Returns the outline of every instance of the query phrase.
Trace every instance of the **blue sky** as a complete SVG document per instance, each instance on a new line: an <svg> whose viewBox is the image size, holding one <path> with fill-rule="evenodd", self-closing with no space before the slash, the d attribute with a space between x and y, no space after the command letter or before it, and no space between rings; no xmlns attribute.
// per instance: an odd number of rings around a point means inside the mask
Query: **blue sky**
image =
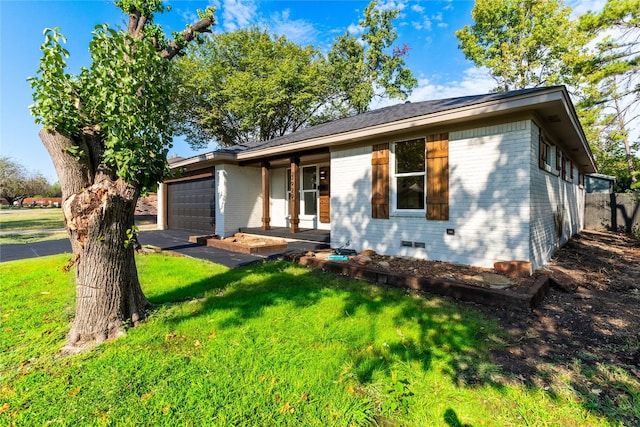
<svg viewBox="0 0 640 427"><path fill-rule="evenodd" d="M39 126L35 124L27 108L33 102L27 77L34 75L37 69L43 37L42 32L45 27L59 27L68 40L66 47L72 56L68 61L71 72L77 72L81 66L89 66L88 46L93 28L100 23L125 26L126 18L109 0L57 0L41 1L19 0L0 0L0 153L19 162L30 171L43 173L52 183L57 180L52 163L38 136ZM409 99L414 102L425 100L484 93L489 92L495 84L485 71L475 68L458 49L454 31L472 23L471 12L473 1L463 0L424 1L406 0L379 0L380 7L401 9L401 14L395 24L398 32L397 45L408 44L412 47L407 63L420 83ZM357 23L369 1L342 0L326 1L304 0L182 0L170 2L172 11L156 17L168 33L182 30L187 23L197 20L195 12L209 5L216 5L218 24L214 31L229 31L255 24L268 27L273 33L286 35L290 39L301 44L311 44L325 50L329 48L333 39L347 31L358 32ZM194 151L180 138L176 138L170 154L187 157L216 148L212 144L205 150ZM568 1L577 13L601 8L603 0ZM373 108L388 104L384 101L373 104Z"/></svg>

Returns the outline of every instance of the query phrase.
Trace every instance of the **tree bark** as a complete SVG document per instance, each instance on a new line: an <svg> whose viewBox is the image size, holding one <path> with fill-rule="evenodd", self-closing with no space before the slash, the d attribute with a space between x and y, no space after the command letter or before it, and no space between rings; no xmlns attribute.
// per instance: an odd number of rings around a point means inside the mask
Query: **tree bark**
<svg viewBox="0 0 640 427"><path fill-rule="evenodd" d="M134 228L134 212L142 184L138 182L127 183L103 162L104 144L97 127L89 123L79 134L69 137L52 130L42 129L39 135L50 155L57 173L62 191L62 204L66 228L72 247L74 257L67 268L74 264L77 291L76 314L63 351L76 352L107 339L116 338L123 333L127 325L135 326L145 318L145 310L149 304L141 288L137 273L134 248L137 244ZM213 10L207 16L181 33L180 42L172 41L159 55L168 60L179 54L182 48L200 33L211 32L210 28L214 23ZM134 9L129 15L128 31L135 38L144 38L144 28L151 20L140 11ZM88 120L90 115L83 111L81 99L76 99L76 113ZM140 91L137 96L146 96Z"/></svg>
<svg viewBox="0 0 640 427"><path fill-rule="evenodd" d="M135 208L139 193L136 187L115 176L106 168L94 163L100 156L95 154L97 136L88 131L77 141L58 133L42 130L40 135L51 156L59 178L63 194L62 204L66 227L74 253L75 275L77 292L76 315L63 351L76 352L96 343L117 337L123 333L127 325L135 326L145 318L145 310L149 305L139 283L135 261L135 237L131 234L133 229ZM79 158L69 152L68 147L85 148L84 155Z"/></svg>

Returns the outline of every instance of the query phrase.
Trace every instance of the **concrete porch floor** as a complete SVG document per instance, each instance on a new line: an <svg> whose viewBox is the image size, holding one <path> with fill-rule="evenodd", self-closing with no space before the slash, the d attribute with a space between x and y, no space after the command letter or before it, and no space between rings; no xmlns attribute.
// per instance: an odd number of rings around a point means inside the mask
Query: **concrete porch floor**
<svg viewBox="0 0 640 427"><path fill-rule="evenodd" d="M306 229L302 229L297 233L292 233L288 227L274 227L269 230L263 230L259 227L246 228L241 228L238 230L242 233L282 238L290 240L310 242L321 243L328 245L330 244L330 230Z"/></svg>

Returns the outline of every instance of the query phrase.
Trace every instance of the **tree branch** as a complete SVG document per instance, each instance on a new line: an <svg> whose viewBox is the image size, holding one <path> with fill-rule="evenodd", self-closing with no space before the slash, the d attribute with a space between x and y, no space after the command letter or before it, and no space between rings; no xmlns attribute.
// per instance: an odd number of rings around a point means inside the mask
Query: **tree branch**
<svg viewBox="0 0 640 427"><path fill-rule="evenodd" d="M129 34L135 34L136 30L137 30L141 14L138 10L135 10L129 14L129 20L128 27L127 29Z"/></svg>
<svg viewBox="0 0 640 427"><path fill-rule="evenodd" d="M169 44L161 54L162 57L170 60L178 54L179 54L186 44L194 39L198 33L211 33L211 27L215 22L213 17L207 17L190 26L181 33L182 39L180 44L174 40Z"/></svg>
<svg viewBox="0 0 640 427"><path fill-rule="evenodd" d="M137 26L135 30L135 32L133 36L138 39L142 39L144 36L143 30L145 25L146 25L148 18L147 16L141 16Z"/></svg>
<svg viewBox="0 0 640 427"><path fill-rule="evenodd" d="M89 159L85 156L78 160L69 152L70 148L77 147L77 143L70 138L54 131L50 132L43 128L39 133L40 138L47 149L52 160L57 173L63 194L63 201L72 194L81 192L83 188L90 186L92 184L93 174Z"/></svg>

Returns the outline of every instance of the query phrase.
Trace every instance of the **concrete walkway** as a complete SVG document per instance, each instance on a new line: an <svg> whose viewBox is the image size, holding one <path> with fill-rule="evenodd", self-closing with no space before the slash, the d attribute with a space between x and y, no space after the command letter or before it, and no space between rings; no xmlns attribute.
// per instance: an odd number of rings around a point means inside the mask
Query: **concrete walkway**
<svg viewBox="0 0 640 427"><path fill-rule="evenodd" d="M0 231L0 237L6 236L17 235L23 235L44 234L63 233L67 231L63 227L58 229L47 229L25 230L4 231Z"/></svg>
<svg viewBox="0 0 640 427"><path fill-rule="evenodd" d="M188 238L193 232L178 230L153 230L149 231L141 231L137 237L142 246L149 245L163 250L176 252L191 257L203 259L232 268L247 265L264 260L276 259L288 252L303 252L328 247L322 242L295 241L289 242L287 250L254 255L249 255L232 252L217 248L202 246L193 243L189 243ZM71 246L68 239L63 239L32 243L0 245L0 262L17 260L64 253L71 253Z"/></svg>

